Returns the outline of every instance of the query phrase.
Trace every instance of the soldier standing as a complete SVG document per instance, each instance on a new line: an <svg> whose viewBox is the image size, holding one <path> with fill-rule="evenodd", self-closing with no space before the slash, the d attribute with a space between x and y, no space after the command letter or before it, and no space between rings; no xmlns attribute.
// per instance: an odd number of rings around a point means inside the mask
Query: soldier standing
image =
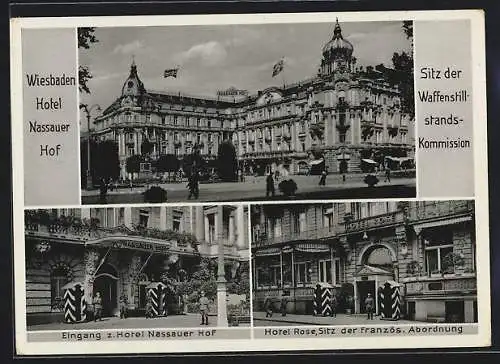
<svg viewBox="0 0 500 364"><path fill-rule="evenodd" d="M199 300L199 308L202 320L201 325L208 325L208 307L209 301L207 297L205 296L205 292L201 290L201 296Z"/></svg>

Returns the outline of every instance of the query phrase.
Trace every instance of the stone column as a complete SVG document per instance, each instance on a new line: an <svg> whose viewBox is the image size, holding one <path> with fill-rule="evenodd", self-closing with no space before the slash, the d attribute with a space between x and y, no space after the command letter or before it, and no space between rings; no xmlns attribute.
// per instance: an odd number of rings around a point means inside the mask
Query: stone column
<svg viewBox="0 0 500 364"><path fill-rule="evenodd" d="M159 206L160 212L160 220L159 227L160 225L160 230L167 230L167 213L166 208L165 206L161 206L160 208Z"/></svg>
<svg viewBox="0 0 500 364"><path fill-rule="evenodd" d="M203 206L196 206L195 209L195 220L196 230L195 235L198 241L203 241L205 236L205 229L209 226L205 227L206 223L204 213Z"/></svg>
<svg viewBox="0 0 500 364"><path fill-rule="evenodd" d="M229 244L232 246L236 245L235 244L235 237L234 230L235 226L234 221L234 217L232 213L229 217L229 226L228 230L229 230L228 234Z"/></svg>
<svg viewBox="0 0 500 364"><path fill-rule="evenodd" d="M218 243L218 262L217 285L217 303L218 327L228 327L227 314L226 287L225 271L224 260L224 244L222 224L223 208L220 204L217 208L216 221L216 227Z"/></svg>
<svg viewBox="0 0 500 364"><path fill-rule="evenodd" d="M134 152L136 155L139 154L140 147L139 146L138 133L136 130L134 133Z"/></svg>
<svg viewBox="0 0 500 364"><path fill-rule="evenodd" d="M208 216L205 215L204 218L204 231L205 241L209 242L209 221Z"/></svg>
<svg viewBox="0 0 500 364"><path fill-rule="evenodd" d="M132 226L132 212L130 207L125 207L124 210L124 225L129 228L133 227Z"/></svg>
<svg viewBox="0 0 500 364"><path fill-rule="evenodd" d="M245 230L244 211L244 207L240 205L240 206L237 207L236 212L237 220L236 226L236 230L237 238L236 245L238 249L242 249L246 247L245 240Z"/></svg>

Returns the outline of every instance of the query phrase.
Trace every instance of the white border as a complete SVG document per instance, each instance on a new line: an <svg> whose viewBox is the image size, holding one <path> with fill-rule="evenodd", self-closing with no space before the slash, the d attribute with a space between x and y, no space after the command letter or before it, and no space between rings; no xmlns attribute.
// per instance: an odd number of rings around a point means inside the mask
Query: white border
<svg viewBox="0 0 500 364"><path fill-rule="evenodd" d="M401 348L473 347L490 345L491 337L490 317L489 254L487 147L484 142L487 138L486 109L484 12L480 10L455 10L451 11L408 11L270 14L248 14L152 16L48 18L11 18L11 50L12 140L19 142L13 148L13 182L15 282L15 298L16 346L18 355L51 355L103 353L118 354L201 352L213 352L299 350ZM190 341L150 341L146 344L139 341L90 342L28 343L26 339L26 316L24 238L23 212L24 208L23 153L22 147L23 119L21 52L21 28L44 28L107 27L206 25L213 24L306 23L332 22L338 15L344 22L420 20L444 20L471 19L474 119L474 159L476 218L477 261L487 264L477 264L479 334L475 335L451 336L422 336L331 338L272 339L236 340L197 340L195 345ZM77 207L90 208L94 206L86 205ZM250 204L242 202L228 205ZM288 203L283 200L271 203ZM445 198L450 201L456 198Z"/></svg>

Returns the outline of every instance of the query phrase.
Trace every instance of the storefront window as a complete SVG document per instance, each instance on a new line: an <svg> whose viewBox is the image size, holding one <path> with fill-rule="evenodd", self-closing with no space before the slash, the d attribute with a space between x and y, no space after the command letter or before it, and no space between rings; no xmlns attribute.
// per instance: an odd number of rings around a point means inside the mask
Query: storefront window
<svg viewBox="0 0 500 364"><path fill-rule="evenodd" d="M258 280L259 286L272 286L279 287L281 283L281 271L280 266L272 266L264 268L257 268L258 274Z"/></svg>
<svg viewBox="0 0 500 364"><path fill-rule="evenodd" d="M139 225L142 227L146 228L148 225L149 216L149 212L146 210L140 210L139 221Z"/></svg>
<svg viewBox="0 0 500 364"><path fill-rule="evenodd" d="M305 262L301 263L295 263L295 280L296 284L299 284L310 283L311 281L310 262Z"/></svg>

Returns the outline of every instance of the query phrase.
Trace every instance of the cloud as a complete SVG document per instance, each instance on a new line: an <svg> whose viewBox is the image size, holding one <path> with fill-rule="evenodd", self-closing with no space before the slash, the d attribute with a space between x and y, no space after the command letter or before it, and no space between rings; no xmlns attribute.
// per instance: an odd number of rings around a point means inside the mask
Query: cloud
<svg viewBox="0 0 500 364"><path fill-rule="evenodd" d="M200 62L206 66L213 66L219 64L225 60L227 56L227 52L225 48L221 43L214 41L204 43L195 45L190 48L190 49L179 54L174 57L179 63L196 62Z"/></svg>
<svg viewBox="0 0 500 364"><path fill-rule="evenodd" d="M115 47L112 53L115 54L130 54L135 52L139 50L144 47L143 43L137 40L126 44L120 44Z"/></svg>

